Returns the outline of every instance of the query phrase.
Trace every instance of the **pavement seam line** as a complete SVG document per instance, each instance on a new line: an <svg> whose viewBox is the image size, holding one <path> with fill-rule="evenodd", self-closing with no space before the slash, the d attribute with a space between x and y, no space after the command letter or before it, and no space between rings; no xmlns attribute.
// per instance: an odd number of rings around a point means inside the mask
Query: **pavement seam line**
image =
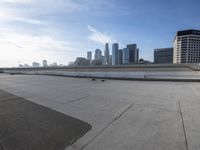
<svg viewBox="0 0 200 150"><path fill-rule="evenodd" d="M178 101L179 110L181 118L183 131L185 139L185 141L186 149L189 150L188 145L186 131L183 117L183 113L182 113L180 101Z"/></svg>
<svg viewBox="0 0 200 150"><path fill-rule="evenodd" d="M1 144L4 150L8 150L7 149L3 143Z"/></svg>
<svg viewBox="0 0 200 150"><path fill-rule="evenodd" d="M62 104L67 104L72 103L78 101L79 101L90 96L91 95L86 95L88 96L85 96L75 99L69 101Z"/></svg>
<svg viewBox="0 0 200 150"><path fill-rule="evenodd" d="M200 97L200 96L196 89L190 84L190 86L192 90L199 99Z"/></svg>
<svg viewBox="0 0 200 150"><path fill-rule="evenodd" d="M109 123L103 128L90 140L83 146L79 149L83 150L85 148L93 141L99 136L102 134L100 133L102 133L116 121L128 111L135 103L136 102L133 103L130 105L116 117L112 120L111 121L110 123Z"/></svg>

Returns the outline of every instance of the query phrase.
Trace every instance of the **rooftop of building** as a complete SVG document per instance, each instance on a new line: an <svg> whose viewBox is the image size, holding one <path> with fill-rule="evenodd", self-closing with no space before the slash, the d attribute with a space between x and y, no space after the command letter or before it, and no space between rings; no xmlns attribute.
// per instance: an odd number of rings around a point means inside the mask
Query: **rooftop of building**
<svg viewBox="0 0 200 150"><path fill-rule="evenodd" d="M190 29L189 30L185 30L179 31L177 32L177 36L190 35L190 34L195 35L200 35L200 30Z"/></svg>
<svg viewBox="0 0 200 150"><path fill-rule="evenodd" d="M62 113L67 116L61 115L60 121L49 124L51 128L58 127L57 130L48 130L45 122L43 122L44 129L30 131L33 134L27 134L27 129L16 125L9 126L8 122L9 118L0 119L1 131L7 131L6 129L10 129L9 131L15 131L12 129L17 129L21 131L9 138L7 142L12 148L23 147L23 143L29 142L25 140L31 140L31 136L40 135L37 140L32 140L33 144L37 144L38 149L45 145L38 143L38 139L43 139L46 143L45 131L51 131L49 135L55 134L55 139L51 141L50 145L54 144L54 142L58 142L58 146L62 148L63 139L61 143L56 137L60 135L56 133L65 126L63 126L62 117L66 118L71 117L78 119L79 121L72 119L68 123L69 127L71 122L76 124L80 122L82 127L85 125L80 120L92 125L92 129L79 140L74 140L72 145L66 148L66 150L103 150L114 150L133 149L142 150L146 149L151 150L194 150L199 149L200 133L200 123L199 119L200 109L200 87L199 83L171 82L155 82L133 81L102 80L98 79L94 80L88 79L71 78L47 76L23 75L12 75L0 74L0 88L5 91L11 93L16 96L24 99L22 103L12 100L13 96L8 99L8 103L13 102L22 107L17 107L20 112L23 112L22 106L25 104L33 103L35 109L39 107L42 112L46 112L42 108L48 109L50 112L54 111ZM32 110L31 105L27 105L31 107L25 109L28 116ZM26 118L12 118L18 123ZM77 133L73 125L70 135ZM41 115L36 110L33 116ZM54 117L47 114L46 119ZM28 120L23 120L23 124L26 125ZM2 107L1 112L6 111L5 107ZM61 131L62 135L65 135L66 130ZM2 126L2 121L7 126ZM38 125L33 123L34 128ZM5 102L1 101L0 106ZM79 128L81 133L83 128ZM40 106L35 107L36 104ZM0 132L0 139L2 133ZM0 149L2 149L0 142ZM9 150L9 147L5 147ZM12 141L17 139L17 141Z"/></svg>
<svg viewBox="0 0 200 150"><path fill-rule="evenodd" d="M160 51L173 50L173 47L169 47L167 48L157 48L153 50L155 51Z"/></svg>

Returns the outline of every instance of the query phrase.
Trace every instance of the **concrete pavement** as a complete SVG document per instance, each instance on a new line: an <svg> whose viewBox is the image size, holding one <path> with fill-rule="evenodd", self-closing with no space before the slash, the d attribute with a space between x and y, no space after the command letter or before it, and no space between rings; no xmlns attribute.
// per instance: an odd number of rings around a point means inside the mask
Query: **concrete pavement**
<svg viewBox="0 0 200 150"><path fill-rule="evenodd" d="M103 82L100 80L93 81L90 79L85 79L47 76L1 75L0 78L0 88L39 104L45 106L86 122L92 125L92 129L80 139L72 145L67 148L67 150L78 150L82 149L87 150L100 150L104 149L113 150L133 150L161 150L196 150L200 149L200 116L200 93L199 95L200 87L198 82L189 83L191 82L163 82L127 81L107 80Z"/></svg>
<svg viewBox="0 0 200 150"><path fill-rule="evenodd" d="M2 90L0 90L0 149L5 150L62 150L77 140L92 128L90 125L86 123L71 117L34 103L20 97L13 95Z"/></svg>

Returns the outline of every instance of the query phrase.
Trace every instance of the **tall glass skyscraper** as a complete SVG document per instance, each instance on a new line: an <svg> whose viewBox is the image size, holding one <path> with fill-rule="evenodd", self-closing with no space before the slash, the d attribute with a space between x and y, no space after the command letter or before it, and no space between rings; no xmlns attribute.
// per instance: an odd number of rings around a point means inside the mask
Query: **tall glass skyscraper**
<svg viewBox="0 0 200 150"><path fill-rule="evenodd" d="M104 54L105 64L108 65L109 63L109 44L107 42L105 45L105 49Z"/></svg>
<svg viewBox="0 0 200 150"><path fill-rule="evenodd" d="M100 49L96 49L95 52L95 60L101 60L102 62L102 53Z"/></svg>
<svg viewBox="0 0 200 150"><path fill-rule="evenodd" d="M118 43L114 43L112 47L112 65L117 65L118 63L118 58L119 54L118 56L119 47Z"/></svg>
<svg viewBox="0 0 200 150"><path fill-rule="evenodd" d="M87 59L91 61L92 59L92 53L93 52L89 51L87 53Z"/></svg>
<svg viewBox="0 0 200 150"><path fill-rule="evenodd" d="M123 63L123 50L121 49L119 49L119 53L118 62L121 66Z"/></svg>
<svg viewBox="0 0 200 150"><path fill-rule="evenodd" d="M129 49L128 48L124 48L123 51L123 64L129 64Z"/></svg>

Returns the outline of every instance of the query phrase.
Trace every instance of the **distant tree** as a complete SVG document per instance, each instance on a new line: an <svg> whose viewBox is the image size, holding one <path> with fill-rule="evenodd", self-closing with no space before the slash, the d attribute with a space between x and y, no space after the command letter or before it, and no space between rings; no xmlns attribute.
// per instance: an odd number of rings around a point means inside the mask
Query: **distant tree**
<svg viewBox="0 0 200 150"><path fill-rule="evenodd" d="M102 61L100 60L93 60L91 63L92 66L102 65Z"/></svg>
<svg viewBox="0 0 200 150"><path fill-rule="evenodd" d="M138 60L140 61L138 62L143 64L144 63L144 59L142 58L141 58Z"/></svg>

